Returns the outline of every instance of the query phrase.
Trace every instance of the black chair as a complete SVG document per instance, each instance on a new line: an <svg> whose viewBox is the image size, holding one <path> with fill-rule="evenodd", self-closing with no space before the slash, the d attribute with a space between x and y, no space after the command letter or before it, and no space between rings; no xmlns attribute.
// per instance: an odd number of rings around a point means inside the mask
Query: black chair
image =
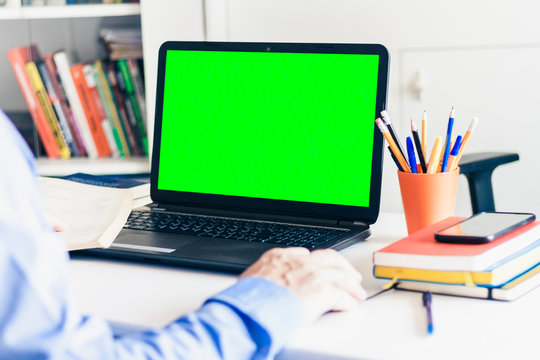
<svg viewBox="0 0 540 360"><path fill-rule="evenodd" d="M461 174L465 175L468 181L473 214L484 211L495 211L493 191L491 179L493 171L498 166L519 160L519 155L516 153L490 152L464 154L459 163Z"/></svg>

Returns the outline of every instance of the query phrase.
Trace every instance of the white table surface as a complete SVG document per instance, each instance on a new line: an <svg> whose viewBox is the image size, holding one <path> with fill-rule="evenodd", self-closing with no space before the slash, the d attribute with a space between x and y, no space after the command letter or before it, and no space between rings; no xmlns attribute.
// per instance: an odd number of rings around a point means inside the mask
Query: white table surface
<svg viewBox="0 0 540 360"><path fill-rule="evenodd" d="M295 335L278 359L514 359L540 359L540 287L522 297L512 302L503 302L434 295L433 306L434 335L426 335L427 318L420 293L392 290L359 304L354 311L327 314ZM97 315L111 321L147 327L162 326L182 315L199 307L205 299L235 282L235 276L222 273L146 264L90 258L79 258L71 261L75 299L83 312ZM374 227L368 240L345 249L341 252L363 275L365 288L370 295L376 293L385 282L372 277L372 252L404 236L406 232L404 217L399 214L382 213Z"/></svg>

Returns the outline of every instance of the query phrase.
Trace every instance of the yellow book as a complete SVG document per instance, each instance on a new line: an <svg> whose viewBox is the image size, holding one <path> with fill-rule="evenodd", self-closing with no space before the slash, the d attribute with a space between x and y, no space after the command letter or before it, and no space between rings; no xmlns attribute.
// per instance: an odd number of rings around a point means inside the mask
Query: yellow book
<svg viewBox="0 0 540 360"><path fill-rule="evenodd" d="M67 144L60 128L59 122L53 109L49 98L35 63L36 62L30 61L25 66L26 71L31 82L39 102L43 110L48 123L53 134L56 142L60 151L60 156L63 158L69 158L71 154Z"/></svg>
<svg viewBox="0 0 540 360"><path fill-rule="evenodd" d="M540 263L540 239L534 243L518 252L501 260L482 271L445 271L425 269L383 266L378 265L374 266L374 276L378 278L394 279L397 281L416 281L473 286L476 285L494 287L499 286L507 282L513 278Z"/></svg>
<svg viewBox="0 0 540 360"><path fill-rule="evenodd" d="M397 283L396 289L403 290L424 292L429 291L434 293L487 299L505 301L511 301L540 286L540 264L524 273L500 287L486 287L476 286L472 287L468 286L438 283L433 283L413 281L405 281Z"/></svg>

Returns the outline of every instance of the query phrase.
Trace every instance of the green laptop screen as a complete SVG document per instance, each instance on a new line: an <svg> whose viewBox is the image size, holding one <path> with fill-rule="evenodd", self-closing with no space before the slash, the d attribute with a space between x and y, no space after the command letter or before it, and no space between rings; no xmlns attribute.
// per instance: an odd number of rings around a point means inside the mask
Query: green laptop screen
<svg viewBox="0 0 540 360"><path fill-rule="evenodd" d="M369 202L379 57L375 55L298 53L168 50L166 56L158 182L157 189L199 193L367 207Z"/></svg>

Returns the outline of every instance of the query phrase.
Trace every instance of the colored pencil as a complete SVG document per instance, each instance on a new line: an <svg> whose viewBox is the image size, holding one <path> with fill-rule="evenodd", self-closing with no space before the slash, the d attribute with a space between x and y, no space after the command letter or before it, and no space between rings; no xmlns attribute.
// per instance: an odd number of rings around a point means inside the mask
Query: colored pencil
<svg viewBox="0 0 540 360"><path fill-rule="evenodd" d="M450 153L450 149L452 136L452 131L454 120L454 108L453 105L450 114L448 123L446 139L445 144L445 149L443 157L442 165L441 166L441 172L446 172L447 170L448 158Z"/></svg>
<svg viewBox="0 0 540 360"><path fill-rule="evenodd" d="M422 139L421 143L423 155L426 160L427 157L426 153L427 145L427 112L424 110L422 118Z"/></svg>
<svg viewBox="0 0 540 360"><path fill-rule="evenodd" d="M417 166L413 142L410 136L406 138L406 143L409 161L412 173L417 173Z"/></svg>
<svg viewBox="0 0 540 360"><path fill-rule="evenodd" d="M461 158L463 154L463 152L469 141L470 137L474 131L477 124L479 120L477 117L473 117L473 118L467 131L464 136L458 153L456 157L453 162L453 166L451 170L454 170L458 165Z"/></svg>
<svg viewBox="0 0 540 360"><path fill-rule="evenodd" d="M455 170L454 169L454 162L458 154L462 139L461 135L458 135L456 139L454 145L453 144L452 149L448 162L448 167L449 171Z"/></svg>
<svg viewBox="0 0 540 360"><path fill-rule="evenodd" d="M395 163L399 171L404 171L398 160L395 156L393 152L392 151L390 146L387 147L393 160Z"/></svg>
<svg viewBox="0 0 540 360"><path fill-rule="evenodd" d="M436 172L438 165L440 157L441 149L442 136L438 136L435 141L431 154L428 165L428 168L427 173L429 174L433 174Z"/></svg>
<svg viewBox="0 0 540 360"><path fill-rule="evenodd" d="M381 113L382 118L392 138L396 144L403 158L406 162L406 154L403 148L391 121L387 111L383 110Z"/></svg>
<svg viewBox="0 0 540 360"><path fill-rule="evenodd" d="M411 130L416 148L416 149L421 167L423 173L427 173L427 167L425 159L424 150L419 137L418 131L412 119L411 120Z"/></svg>
<svg viewBox="0 0 540 360"><path fill-rule="evenodd" d="M396 144L390 135L388 129L381 119L377 118L375 121L381 132L384 137L388 143L392 151L405 172L411 172L411 171L407 162L399 150Z"/></svg>

